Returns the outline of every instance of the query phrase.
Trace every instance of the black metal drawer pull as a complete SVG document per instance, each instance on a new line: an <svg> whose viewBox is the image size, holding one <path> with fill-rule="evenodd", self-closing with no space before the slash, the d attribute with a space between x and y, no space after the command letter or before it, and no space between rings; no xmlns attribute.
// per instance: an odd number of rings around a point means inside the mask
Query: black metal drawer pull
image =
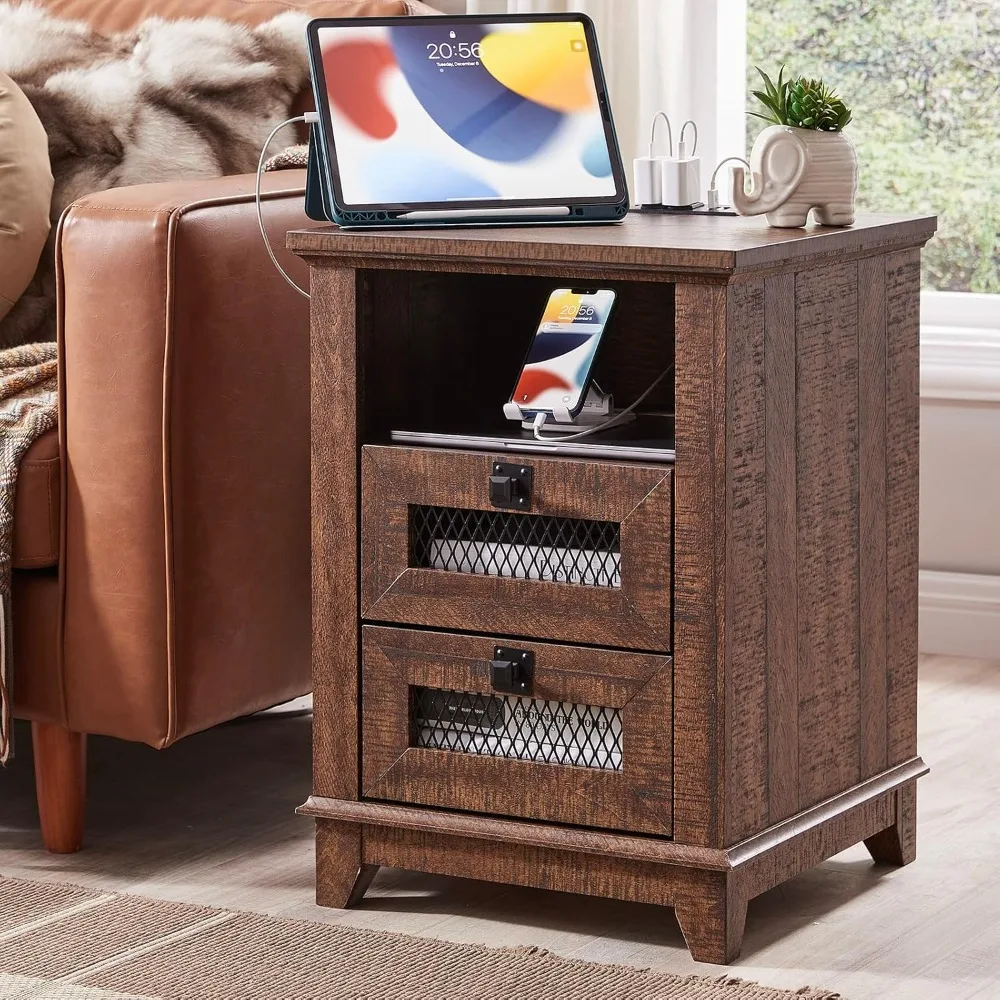
<svg viewBox="0 0 1000 1000"><path fill-rule="evenodd" d="M533 469L529 466L511 463L494 462L488 484L489 498L492 506L504 509L530 510L533 485Z"/></svg>
<svg viewBox="0 0 1000 1000"><path fill-rule="evenodd" d="M530 695L532 691L534 668L534 654L528 651L498 646L494 649L494 658L491 662L491 683L494 690L503 693L523 695Z"/></svg>

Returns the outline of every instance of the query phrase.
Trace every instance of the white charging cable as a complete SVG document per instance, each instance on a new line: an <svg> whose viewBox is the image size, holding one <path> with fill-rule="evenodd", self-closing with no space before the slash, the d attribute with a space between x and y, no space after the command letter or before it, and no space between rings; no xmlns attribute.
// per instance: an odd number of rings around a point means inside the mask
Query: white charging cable
<svg viewBox="0 0 1000 1000"><path fill-rule="evenodd" d="M261 182L268 149L276 134L283 128L289 125L300 123L310 124L319 121L317 112L308 112L302 115L285 120L275 127L265 141L260 154L255 181L255 199L257 219L265 248L272 263L287 283L305 298L310 299L310 293L299 286L293 278L289 275L276 256L265 228L262 209Z"/></svg>
<svg viewBox="0 0 1000 1000"><path fill-rule="evenodd" d="M670 364L632 404L603 423L573 434L555 434L543 436L541 432L548 416L545 411L541 411L536 414L532 426L533 436L539 441L568 441L581 438L617 425L622 422L624 417L632 413L650 394L674 368L674 364Z"/></svg>
<svg viewBox="0 0 1000 1000"><path fill-rule="evenodd" d="M658 206L662 204L662 176L663 162L674 157L674 143L672 127L668 115L660 109L654 115L650 126L648 156L634 158L633 163L633 178L632 193L636 204L643 206ZM657 156L655 151L656 147L657 125L661 120L666 127L668 136L668 157Z"/></svg>
<svg viewBox="0 0 1000 1000"><path fill-rule="evenodd" d="M683 123L680 134L678 146L678 159L685 159L687 156L687 150L684 136L689 125L694 133L694 142L691 151L692 158L697 154L698 140L698 130L696 122L691 118Z"/></svg>
<svg viewBox="0 0 1000 1000"><path fill-rule="evenodd" d="M719 170L727 163L731 161L737 161L743 164L746 168L748 172L751 170L750 165L744 158L737 156L729 156L720 161L713 171L707 195L707 207L709 210L718 209L720 205L719 193L716 187L716 181Z"/></svg>
<svg viewBox="0 0 1000 1000"><path fill-rule="evenodd" d="M648 151L650 160L655 158L654 150L655 148L656 126L661 119L666 125L668 136L668 144L669 156L673 158L674 152L674 146L672 129L669 117L663 110L658 110L654 115L651 125Z"/></svg>

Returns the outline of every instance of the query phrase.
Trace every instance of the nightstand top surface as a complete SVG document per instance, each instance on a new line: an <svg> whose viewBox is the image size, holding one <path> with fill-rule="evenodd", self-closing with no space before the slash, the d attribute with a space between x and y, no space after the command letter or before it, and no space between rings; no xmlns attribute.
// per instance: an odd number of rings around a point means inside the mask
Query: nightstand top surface
<svg viewBox="0 0 1000 1000"><path fill-rule="evenodd" d="M373 267L382 258L480 261L485 265L504 262L619 266L654 270L729 273L763 267L771 267L813 256L863 251L867 248L921 245L936 231L936 217L877 214L860 214L854 226L841 228L812 225L805 228L779 229L769 227L763 217L642 215L633 212L619 225L546 226L372 230L341 230L333 225L289 232L287 248L299 254L370 259Z"/></svg>

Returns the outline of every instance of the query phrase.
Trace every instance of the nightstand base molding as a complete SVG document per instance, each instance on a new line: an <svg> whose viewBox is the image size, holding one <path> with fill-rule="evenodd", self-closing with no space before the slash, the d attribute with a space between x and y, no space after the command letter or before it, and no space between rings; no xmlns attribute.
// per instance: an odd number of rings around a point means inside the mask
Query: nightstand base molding
<svg viewBox="0 0 1000 1000"><path fill-rule="evenodd" d="M928 771L921 758L914 758L788 819L729 849L694 848L659 838L631 836L391 804L311 797L298 811L317 819L317 898L321 905L344 907L359 903L379 866L566 891L674 907L687 944L696 960L726 965L739 955L748 900L864 840L876 860L903 865L912 859L912 851L894 852L896 844L915 845L914 795L916 779Z"/></svg>

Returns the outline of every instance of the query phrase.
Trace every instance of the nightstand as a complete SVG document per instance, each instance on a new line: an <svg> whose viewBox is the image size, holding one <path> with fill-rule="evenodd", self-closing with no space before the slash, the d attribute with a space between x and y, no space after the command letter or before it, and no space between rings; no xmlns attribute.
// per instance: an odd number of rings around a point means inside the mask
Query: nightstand
<svg viewBox="0 0 1000 1000"><path fill-rule="evenodd" d="M739 954L748 899L863 840L876 860L904 865L915 857L915 780L926 771L916 748L919 256L936 220L863 215L851 229L770 230L760 219L632 216L621 226L347 232L329 228L290 233L289 246L312 265L312 437L314 790L300 811L317 819L317 899L338 908L358 902L380 865L671 905L695 959L725 964ZM399 446L392 429L448 426L459 433L505 403L548 291L564 285L616 288L619 304L599 361L598 382L626 404L672 362L676 368L644 405L675 416L675 463ZM497 508L488 485L498 463L523 469L528 509Z"/></svg>

